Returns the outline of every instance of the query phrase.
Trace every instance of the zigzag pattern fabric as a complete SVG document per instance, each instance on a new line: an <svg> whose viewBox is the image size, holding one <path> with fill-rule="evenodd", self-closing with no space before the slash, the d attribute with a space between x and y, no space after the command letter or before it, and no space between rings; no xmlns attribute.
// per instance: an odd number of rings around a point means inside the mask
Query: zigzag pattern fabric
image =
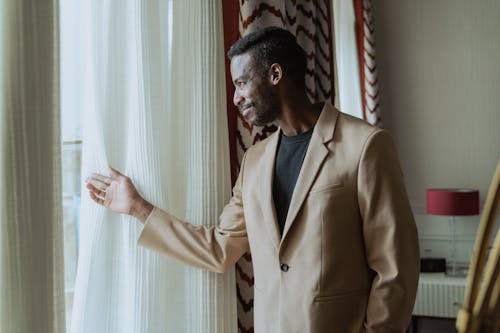
<svg viewBox="0 0 500 333"><path fill-rule="evenodd" d="M372 4L372 0L353 0L356 19L358 53L360 73L361 89L363 112L363 119L369 123L376 126L381 126L381 110L379 100L379 84L376 59L374 25Z"/></svg>
<svg viewBox="0 0 500 333"><path fill-rule="evenodd" d="M239 33L243 36L259 28L269 26L277 26L285 28L296 35L298 43L305 49L307 56L306 88L309 98L313 101L322 101L332 98L333 76L332 52L330 16L330 8L329 1L291 0L240 0L239 21ZM261 128L255 128L246 122L240 114L237 121L238 125L237 150L238 160L240 160L247 148L266 137L277 129L273 126L265 126Z"/></svg>
<svg viewBox="0 0 500 333"><path fill-rule="evenodd" d="M295 35L299 44L303 47L307 55L306 87L309 98L313 101L333 100L334 91L333 86L334 78L333 71L330 2L326 0L311 1L307 0L239 0L238 26L241 37L259 28L269 26L279 26L287 29ZM251 254L245 254L236 265L236 275L238 306L238 328L241 333L253 332L253 286L254 282L251 258ZM247 148L273 133L277 128L273 126L256 127L247 123L241 115L237 113L235 137L230 139L237 141L232 154L236 153L238 168L242 157ZM227 112L237 112L233 107ZM232 94L228 90L228 98L232 98Z"/></svg>

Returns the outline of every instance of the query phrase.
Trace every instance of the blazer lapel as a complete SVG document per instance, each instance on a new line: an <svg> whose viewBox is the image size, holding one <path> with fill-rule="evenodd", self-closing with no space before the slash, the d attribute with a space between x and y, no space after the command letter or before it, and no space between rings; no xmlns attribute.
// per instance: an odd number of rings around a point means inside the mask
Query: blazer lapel
<svg viewBox="0 0 500 333"><path fill-rule="evenodd" d="M277 217L272 192L273 194L272 185L273 187L274 168L277 148L281 131L279 128L272 136L268 144L266 145L263 158L263 164L260 171L261 173L260 181L261 205L264 217L265 224L268 229L268 233L276 250L278 249L280 240L281 239L278 227Z"/></svg>
<svg viewBox="0 0 500 333"><path fill-rule="evenodd" d="M315 179L317 174L329 152L325 144L332 140L338 112L332 105L326 102L324 107L316 124L295 186L291 200L284 228L282 240L285 238L299 211Z"/></svg>

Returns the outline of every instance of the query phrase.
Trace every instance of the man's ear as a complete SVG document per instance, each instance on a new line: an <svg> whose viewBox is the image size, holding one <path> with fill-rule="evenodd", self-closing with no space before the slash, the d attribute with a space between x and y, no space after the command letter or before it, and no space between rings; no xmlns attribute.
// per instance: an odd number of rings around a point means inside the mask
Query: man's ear
<svg viewBox="0 0 500 333"><path fill-rule="evenodd" d="M270 83L273 85L277 85L280 81L282 79L283 71L281 65L277 63L273 63L270 68L269 71L269 75Z"/></svg>

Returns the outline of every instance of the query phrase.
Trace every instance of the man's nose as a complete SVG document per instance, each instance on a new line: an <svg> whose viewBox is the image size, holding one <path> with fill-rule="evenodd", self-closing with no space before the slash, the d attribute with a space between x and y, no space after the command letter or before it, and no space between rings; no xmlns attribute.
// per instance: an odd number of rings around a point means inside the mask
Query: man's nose
<svg viewBox="0 0 500 333"><path fill-rule="evenodd" d="M243 98L240 93L239 93L237 89L236 88L233 96L233 103L235 106L239 106L242 102Z"/></svg>

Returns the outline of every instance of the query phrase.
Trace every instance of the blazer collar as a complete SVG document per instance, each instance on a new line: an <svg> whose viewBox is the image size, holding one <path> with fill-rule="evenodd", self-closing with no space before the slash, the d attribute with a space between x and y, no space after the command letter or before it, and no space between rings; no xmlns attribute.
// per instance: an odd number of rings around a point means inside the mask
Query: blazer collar
<svg viewBox="0 0 500 333"><path fill-rule="evenodd" d="M333 139L333 136L338 112L330 103L326 102L314 128L313 132L294 190L290 204L284 228L283 237L280 236L276 213L272 193L275 161L281 128L270 137L262 157L263 161L262 177L260 179L261 203L263 212L268 230L268 234L276 249L278 250L283 239L284 240L294 221L321 166L328 153L327 143Z"/></svg>
<svg viewBox="0 0 500 333"><path fill-rule="evenodd" d="M292 226L315 179L317 174L329 152L326 144L332 141L338 112L330 103L326 102L316 124L294 189L289 208L284 228L282 241L286 238L287 234Z"/></svg>
<svg viewBox="0 0 500 333"><path fill-rule="evenodd" d="M275 207L273 197L273 190L274 168L277 150L281 129L279 129L274 133L272 134L266 146L262 157L263 165L261 170L260 185L259 190L261 194L261 205L265 224L268 229L267 233L271 240L276 250L278 250L280 241L280 235Z"/></svg>

